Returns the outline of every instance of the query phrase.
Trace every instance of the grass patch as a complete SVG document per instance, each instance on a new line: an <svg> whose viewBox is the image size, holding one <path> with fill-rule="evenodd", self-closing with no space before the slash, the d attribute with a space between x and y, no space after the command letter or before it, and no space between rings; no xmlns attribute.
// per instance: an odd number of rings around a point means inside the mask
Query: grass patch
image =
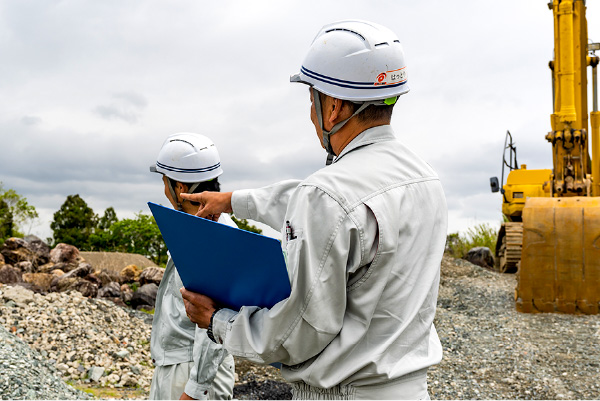
<svg viewBox="0 0 600 401"><path fill-rule="evenodd" d="M446 250L450 255L456 258L464 258L467 254L469 250L475 247L488 247L493 253L495 250L498 230L487 223L483 223L467 229L465 234L454 233L447 235Z"/></svg>
<svg viewBox="0 0 600 401"><path fill-rule="evenodd" d="M98 387L83 385L74 385L71 386L81 391L91 395L98 399L120 399L124 398L133 399L146 399L148 395L144 389L140 388L127 388L123 387L123 388Z"/></svg>

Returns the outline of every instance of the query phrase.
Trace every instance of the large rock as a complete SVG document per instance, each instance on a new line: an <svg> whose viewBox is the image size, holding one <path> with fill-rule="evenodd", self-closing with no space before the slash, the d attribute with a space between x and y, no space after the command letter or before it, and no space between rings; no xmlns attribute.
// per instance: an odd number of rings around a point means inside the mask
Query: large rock
<svg viewBox="0 0 600 401"><path fill-rule="evenodd" d="M92 366L87 373L89 378L94 382L98 382L100 379L104 374L105 370L103 367L100 367Z"/></svg>
<svg viewBox="0 0 600 401"><path fill-rule="evenodd" d="M142 286L136 291L133 294L131 301L131 307L137 309L140 307L148 306L152 308L154 307L157 293L158 289L157 285L153 283L149 283Z"/></svg>
<svg viewBox="0 0 600 401"><path fill-rule="evenodd" d="M22 278L25 283L29 283L34 285L40 288L46 292L50 290L51 284L55 276L49 273L24 273Z"/></svg>
<svg viewBox="0 0 600 401"><path fill-rule="evenodd" d="M80 263L78 267L62 275L56 275L52 281L50 289L54 291L62 292L73 289L77 290L81 287L83 288L82 295L85 291L86 296L96 296L99 285L89 280L83 280L83 278L88 276L90 274L92 267L87 263ZM81 280L85 281L84 285ZM93 283L93 287L89 286ZM92 288L95 287L95 290Z"/></svg>
<svg viewBox="0 0 600 401"><path fill-rule="evenodd" d="M97 295L98 297L115 298L120 298L121 296L121 289L119 283L115 282L110 282L98 290L98 294Z"/></svg>
<svg viewBox="0 0 600 401"><path fill-rule="evenodd" d="M49 289L53 292L63 292L68 290L79 278L77 277L72 277L63 279L62 277L54 277L51 283L51 288Z"/></svg>
<svg viewBox="0 0 600 401"><path fill-rule="evenodd" d="M16 286L19 286L27 289L35 293L46 295L48 291L46 291L41 287L37 285L30 283L22 282L21 282L13 284Z"/></svg>
<svg viewBox="0 0 600 401"><path fill-rule="evenodd" d="M59 269L53 269L55 270L51 270L50 273L51 274L55 277L60 277L67 273Z"/></svg>
<svg viewBox="0 0 600 401"><path fill-rule="evenodd" d="M22 276L22 271L10 265L7 264L0 267L0 283L9 284L13 284L18 283L23 281Z"/></svg>
<svg viewBox="0 0 600 401"><path fill-rule="evenodd" d="M69 272L75 269L79 266L79 262L68 263L64 262L60 262L58 263L54 263L52 269L50 270L59 269L65 272ZM45 267L49 265L50 264L47 264L42 267ZM52 264L52 262L49 263ZM42 271L41 268L40 271Z"/></svg>
<svg viewBox="0 0 600 401"><path fill-rule="evenodd" d="M35 259L35 253L29 247L29 245L24 239L12 237L7 239L4 243L1 251L0 252L4 257L5 263L13 265L23 261L28 261L33 262Z"/></svg>
<svg viewBox="0 0 600 401"><path fill-rule="evenodd" d="M49 262L50 256L50 248L47 243L46 243L36 236L32 235L28 235L23 239L28 243L28 247L32 250L35 256L35 260L33 262L35 266L42 265Z"/></svg>
<svg viewBox="0 0 600 401"><path fill-rule="evenodd" d="M5 260L3 255L0 252L0 266L1 266L5 264Z"/></svg>
<svg viewBox="0 0 600 401"><path fill-rule="evenodd" d="M472 263L483 267L492 268L494 267L494 258L492 253L490 249L486 247L477 247L470 249L465 257L465 259Z"/></svg>
<svg viewBox="0 0 600 401"><path fill-rule="evenodd" d="M107 273L109 272L102 271L98 271L98 270L94 272L94 274L100 281L102 286L105 286L112 282L117 282L120 280L119 279L118 275L112 274Z"/></svg>
<svg viewBox="0 0 600 401"><path fill-rule="evenodd" d="M130 288L128 284L122 284L120 288L121 292L121 299L126 303L131 301L133 297L133 292L131 288Z"/></svg>
<svg viewBox="0 0 600 401"><path fill-rule="evenodd" d="M56 278L56 282L62 280L71 278L76 277L82 278L88 276L91 272L92 266L87 263L80 263L76 268L68 272L57 277ZM52 271L57 270L56 268Z"/></svg>
<svg viewBox="0 0 600 401"><path fill-rule="evenodd" d="M50 262L40 266L39 265L37 271L43 273L48 273L52 271L53 270L57 269L56 265L54 263Z"/></svg>
<svg viewBox="0 0 600 401"><path fill-rule="evenodd" d="M74 246L69 244L59 243L55 248L50 251L50 261L56 264L59 263L75 264L79 264L81 260L78 249Z"/></svg>
<svg viewBox="0 0 600 401"><path fill-rule="evenodd" d="M164 269L159 267L148 267L143 270L139 277L140 284L144 284L153 283L159 285L163 277L164 273Z"/></svg>
<svg viewBox="0 0 600 401"><path fill-rule="evenodd" d="M64 292L73 290L78 291L85 297L96 297L98 292L98 286L95 284L89 281L79 277L72 277L62 278L62 277L58 280L54 279L51 285L51 290L58 292Z"/></svg>
<svg viewBox="0 0 600 401"><path fill-rule="evenodd" d="M121 283L131 282L138 281L140 276L142 272L142 269L135 265L129 265L124 268L121 271L119 275L120 279L119 279Z"/></svg>
<svg viewBox="0 0 600 401"><path fill-rule="evenodd" d="M22 287L18 286L12 287L2 287L2 296L6 301L11 300L17 304L22 305L26 305L34 301L34 292Z"/></svg>
<svg viewBox="0 0 600 401"><path fill-rule="evenodd" d="M87 280L82 279L78 279L80 280L72 286L72 289L74 289L80 292L83 296L92 298L97 296L98 290L98 286L95 284Z"/></svg>
<svg viewBox="0 0 600 401"><path fill-rule="evenodd" d="M23 273L33 273L35 270L33 263L29 261L23 261L15 264L14 267L18 269Z"/></svg>

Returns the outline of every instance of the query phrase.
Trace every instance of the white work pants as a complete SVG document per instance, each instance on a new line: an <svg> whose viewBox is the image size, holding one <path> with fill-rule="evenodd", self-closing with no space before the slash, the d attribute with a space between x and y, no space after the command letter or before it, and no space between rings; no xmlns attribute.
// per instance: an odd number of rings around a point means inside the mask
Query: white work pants
<svg viewBox="0 0 600 401"><path fill-rule="evenodd" d="M151 400L178 400L183 393L189 377L193 362L184 363L164 366L156 366L152 380L149 398ZM233 389L235 381L234 363L232 355L227 355L219 367L215 378L210 389L203 399L218 400L231 400L233 397Z"/></svg>
<svg viewBox="0 0 600 401"><path fill-rule="evenodd" d="M316 388L302 383L291 383L292 387L293 400L404 400L431 400L427 390L427 369L423 369L394 380L377 385L363 386L339 386L329 389Z"/></svg>

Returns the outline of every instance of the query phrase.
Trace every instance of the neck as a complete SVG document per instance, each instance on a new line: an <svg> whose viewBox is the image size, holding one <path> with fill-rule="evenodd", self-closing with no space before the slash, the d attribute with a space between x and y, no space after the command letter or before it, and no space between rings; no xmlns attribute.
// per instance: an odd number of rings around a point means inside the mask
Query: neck
<svg viewBox="0 0 600 401"><path fill-rule="evenodd" d="M183 212L188 213L186 214L196 215L199 209L199 205L197 206L192 205L190 201L184 201L182 204Z"/></svg>
<svg viewBox="0 0 600 401"><path fill-rule="evenodd" d="M347 145L359 135L368 129L384 125L389 125L390 121L381 120L376 122L364 123L359 122L356 118L352 118L336 133L330 137L331 144L334 152L336 155L340 155Z"/></svg>

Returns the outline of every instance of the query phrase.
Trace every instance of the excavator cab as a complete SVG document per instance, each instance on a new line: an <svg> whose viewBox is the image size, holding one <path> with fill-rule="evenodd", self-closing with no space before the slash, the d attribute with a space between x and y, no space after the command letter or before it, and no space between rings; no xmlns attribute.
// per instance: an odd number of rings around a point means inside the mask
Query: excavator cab
<svg viewBox="0 0 600 401"><path fill-rule="evenodd" d="M516 273L519 262L521 258L523 230L522 225L522 214L527 199L531 197L549 196L549 182L552 171L548 169L529 170L525 164L518 166L516 146L511 133L507 131L505 140L502 164L502 173L500 182L497 177L490 177L491 192L501 192L503 197L502 210L504 221L499 232L495 252L496 270L503 273ZM499 188L504 181L505 168L509 169L506 184Z"/></svg>

